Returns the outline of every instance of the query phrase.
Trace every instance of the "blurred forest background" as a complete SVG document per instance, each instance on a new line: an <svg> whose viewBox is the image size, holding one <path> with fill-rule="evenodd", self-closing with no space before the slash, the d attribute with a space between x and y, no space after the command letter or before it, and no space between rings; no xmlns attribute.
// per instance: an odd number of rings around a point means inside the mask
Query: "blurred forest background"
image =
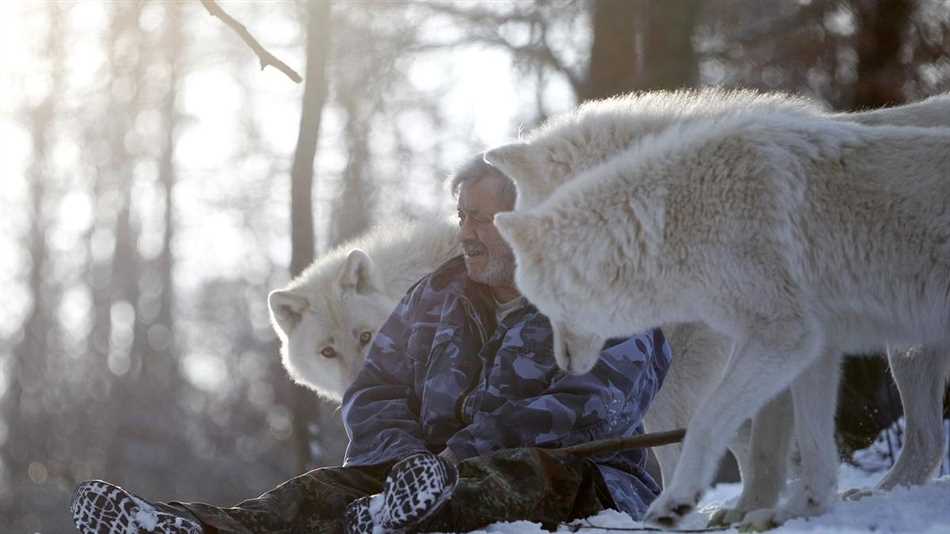
<svg viewBox="0 0 950 534"><path fill-rule="evenodd" d="M0 1L0 176L0 279L8 305L0 307L0 528L4 533L72 532L67 506L72 487L82 479L104 477L154 499L200 500L223 505L251 497L308 468L340 462L345 441L337 410L287 379L268 320L265 297L322 252L394 214L423 217L452 212L440 181L464 157L503 141L582 101L638 90L714 85L779 90L810 96L842 111L908 102L950 89L950 2L943 0L720 0L370 1L366 0L224 1L220 4L273 53L305 76L298 86L272 67L261 72L254 52L197 0L69 2ZM900 406L881 359L849 363L841 415L841 441L850 450L866 444L899 415Z"/></svg>

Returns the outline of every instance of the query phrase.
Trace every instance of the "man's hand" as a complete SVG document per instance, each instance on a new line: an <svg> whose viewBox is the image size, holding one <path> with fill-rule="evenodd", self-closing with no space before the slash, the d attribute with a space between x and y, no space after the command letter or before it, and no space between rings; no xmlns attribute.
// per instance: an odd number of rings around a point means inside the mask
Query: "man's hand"
<svg viewBox="0 0 950 534"><path fill-rule="evenodd" d="M454 454L450 448L446 448L441 452L440 452L438 456L446 460L453 465L458 465L459 461L455 454Z"/></svg>

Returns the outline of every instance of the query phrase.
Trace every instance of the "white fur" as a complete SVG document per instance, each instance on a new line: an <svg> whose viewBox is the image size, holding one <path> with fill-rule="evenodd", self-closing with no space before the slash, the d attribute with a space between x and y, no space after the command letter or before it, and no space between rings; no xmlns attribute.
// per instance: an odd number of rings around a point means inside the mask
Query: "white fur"
<svg viewBox="0 0 950 534"><path fill-rule="evenodd" d="M804 98L780 93L762 93L750 90L727 90L714 88L696 90L662 91L637 93L584 103L573 112L554 117L519 142L494 148L486 153L485 159L519 182L516 211L537 205L546 199L562 184L572 179L579 173L600 164L643 138L663 132L672 126L703 119L778 111L805 116L824 116L837 120L851 121L869 125L936 127L950 126L950 94L935 96L920 102L897 107L854 113L827 114L822 105Z"/></svg>
<svg viewBox="0 0 950 534"><path fill-rule="evenodd" d="M666 321L704 320L739 342L736 355L782 347L789 351L880 348L881 333L892 332L899 344L928 340L943 344L934 326L947 316L945 302L901 298L900 291L888 290L871 298L858 290L858 298L842 288L834 294L840 301L814 311L814 301L833 301L806 283L821 273L822 292L840 285L833 269L822 270L820 261L807 255L816 240L838 259L842 248L860 256L869 252L853 245L855 236L824 239L823 227L812 220L824 216L826 227L849 226L833 217L837 201L854 201L808 176L820 176L862 192L870 178L886 213L889 195L911 193L919 202L931 196L920 193L919 178L928 178L939 199L946 186L922 161L947 164L934 156L945 134L898 128L873 129L814 120L821 115L794 102L788 110L736 109L717 115L699 113L684 121L669 113L667 130L644 136L641 145L577 178L580 185L564 186L527 225L516 216L499 216L499 225L509 233L519 255L519 285L553 320L561 342L589 341L579 352L589 359L603 334ZM535 187L538 175L566 180L573 176L572 164L562 160L595 162L609 159L610 143L599 145L605 156L590 148L591 135L580 133L577 152L558 152L565 141L538 136L531 142L547 148L519 146L490 152L486 158L517 179L520 194L525 183ZM804 422L803 453L827 461L831 449L811 446L815 431L831 437L833 429ZM826 499L827 482L809 490L805 502L793 503L794 513L811 513L825 506L811 497ZM883 306L906 312L905 318L931 319L930 329L914 327L905 319L902 330L888 324L898 313L879 310ZM836 381L836 358L827 357L824 372L812 371L811 383ZM886 247L869 247L883 256L878 266L914 264ZM862 277L850 272L848 289L889 283L883 275L862 284ZM579 372L592 362L564 358L563 347L557 346L563 364ZM861 217L860 204L855 209L867 240L879 237ZM819 482L828 476L808 464L803 475ZM576 312L581 302L601 310L598 317ZM737 314L733 308L768 301L767 306ZM578 267L566 257L595 259L593 266ZM797 327L798 337L786 335L775 324ZM559 155L561 162L552 166L537 154ZM704 476L710 462L700 459L694 473ZM713 274L717 268L745 274L739 277ZM916 139L932 143L929 150L915 150ZM929 381L943 386L943 373L930 374ZM604 206L594 206L583 195L595 194ZM549 240L537 241L555 234L568 253ZM939 291L941 282L931 274L927 281ZM759 405L772 395L751 395ZM789 298L787 283L802 294ZM806 405L818 398L796 399L796 405ZM863 314L864 327L849 328ZM604 177L623 186L606 188ZM793 366L788 381L805 368ZM922 233L939 245L942 236ZM621 128L615 124L601 128L614 133ZM592 298L592 288L610 288ZM725 284L716 292L708 291L713 283ZM887 155L894 152L904 156L900 162ZM562 269L552 251L567 262ZM816 409L833 414L826 404ZM599 226L597 239L589 231ZM834 339L826 339L831 325ZM618 220L635 224L609 224Z"/></svg>
<svg viewBox="0 0 950 534"><path fill-rule="evenodd" d="M799 114L824 116L819 106L780 94L764 95L748 91L704 90L696 92L648 93L589 103L531 133L528 142L496 148L485 157L518 181L520 210L537 205L562 183L644 137L686 120L741 112L783 110ZM907 418L922 426L907 430L916 439L909 439L900 460L878 486L884 490L900 485L921 484L933 476L943 454L941 397L945 374L934 357L909 357L898 351L888 350L892 371L904 398L905 409L916 414ZM699 404L721 375L727 360L728 340L697 324L664 325L674 351L674 361L666 381L644 420L649 432L684 427ZM742 518L745 512L774 503L784 480L775 480L784 473L786 444L792 422L788 395L782 395L758 415L753 425L746 424L730 446L739 463L745 488L736 509L722 510L718 521L731 522ZM830 118L872 124L943 126L950 124L950 96L942 95L914 104L859 113L826 115ZM669 484L681 446L671 445L656 450L665 484Z"/></svg>
<svg viewBox="0 0 950 534"><path fill-rule="evenodd" d="M360 335L367 331L374 335L412 284L452 257L461 253L457 237L457 225L446 220L419 222L394 221L379 225L362 236L340 246L316 259L307 269L284 288L268 295L273 328L281 340L282 362L293 380L310 388L325 398L340 401L347 387L352 383L361 367L370 344L361 342ZM320 351L331 346L336 356L327 359Z"/></svg>

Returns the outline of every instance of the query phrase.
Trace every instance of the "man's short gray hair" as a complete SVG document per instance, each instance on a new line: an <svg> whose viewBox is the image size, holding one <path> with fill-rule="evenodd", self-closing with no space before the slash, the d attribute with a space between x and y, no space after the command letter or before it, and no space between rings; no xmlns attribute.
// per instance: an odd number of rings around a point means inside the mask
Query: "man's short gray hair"
<svg viewBox="0 0 950 534"><path fill-rule="evenodd" d="M502 187L500 194L509 199L513 206L516 199L517 191L515 184L509 177L485 161L483 152L479 154L469 160L448 177L449 186L453 195L457 197L463 184L465 183L472 184L484 178L492 176L501 179Z"/></svg>

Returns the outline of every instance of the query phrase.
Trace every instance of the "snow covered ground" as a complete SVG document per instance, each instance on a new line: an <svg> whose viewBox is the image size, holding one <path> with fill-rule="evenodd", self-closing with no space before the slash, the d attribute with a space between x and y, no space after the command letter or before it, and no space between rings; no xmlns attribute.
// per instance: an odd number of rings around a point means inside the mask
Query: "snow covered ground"
<svg viewBox="0 0 950 534"><path fill-rule="evenodd" d="M900 488L891 492L872 495L855 502L837 502L827 514L807 520L794 520L769 532L779 534L829 532L849 534L866 533L950 534L950 476L943 476L922 487ZM563 525L558 532L578 532L584 534L610 534L618 532L642 532L642 524L619 512L607 511L577 523L586 527L578 529ZM739 484L719 484L709 491L701 503L697 513L692 514L681 528L688 529L703 528L707 517L721 506L735 499L741 489ZM869 474L847 465L841 465L839 484L841 490L872 487L884 473ZM481 531L493 534L546 534L539 524L522 521L494 524ZM731 529L722 532L731 533L739 531ZM607 528L592 528L593 525Z"/></svg>

